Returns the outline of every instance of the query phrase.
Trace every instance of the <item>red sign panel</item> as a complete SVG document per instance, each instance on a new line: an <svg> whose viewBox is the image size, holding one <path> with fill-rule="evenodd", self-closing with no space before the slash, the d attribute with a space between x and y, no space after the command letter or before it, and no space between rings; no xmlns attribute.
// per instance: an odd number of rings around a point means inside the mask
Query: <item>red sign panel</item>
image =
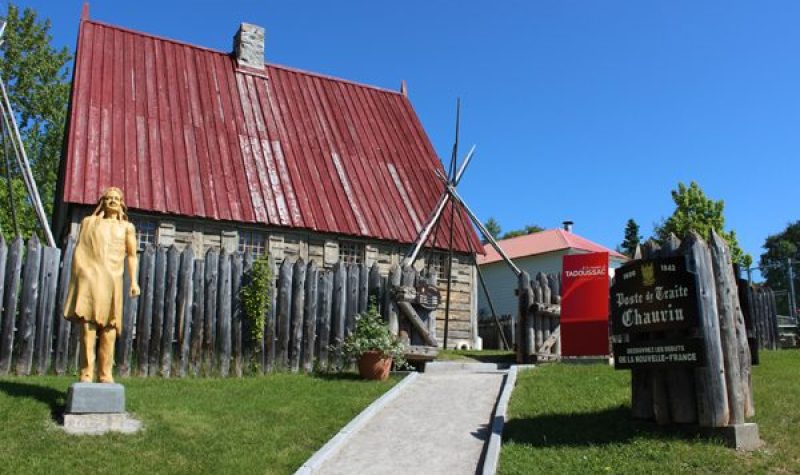
<svg viewBox="0 0 800 475"><path fill-rule="evenodd" d="M609 300L609 277L608 273L609 257L608 253L589 253L591 254L565 255L563 261L561 315L561 344L563 356L596 356L609 354L609 333L608 322Z"/></svg>

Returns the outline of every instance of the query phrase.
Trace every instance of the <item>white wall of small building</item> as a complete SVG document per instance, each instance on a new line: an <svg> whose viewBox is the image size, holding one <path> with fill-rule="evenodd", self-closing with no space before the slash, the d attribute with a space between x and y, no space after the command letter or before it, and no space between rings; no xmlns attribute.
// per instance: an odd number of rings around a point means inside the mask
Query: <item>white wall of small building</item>
<svg viewBox="0 0 800 475"><path fill-rule="evenodd" d="M516 276L507 264L503 260L480 266L494 308L497 315L509 315L516 316L518 301L515 291L518 286L518 281ZM586 251L571 249L565 249L557 251L514 259L514 263L523 271L527 272L532 277L541 272L549 274L562 272L564 255L585 254ZM478 315L491 315L486 296L482 289L478 290ZM609 275L613 277L614 269L621 265L622 261L612 256L609 261Z"/></svg>

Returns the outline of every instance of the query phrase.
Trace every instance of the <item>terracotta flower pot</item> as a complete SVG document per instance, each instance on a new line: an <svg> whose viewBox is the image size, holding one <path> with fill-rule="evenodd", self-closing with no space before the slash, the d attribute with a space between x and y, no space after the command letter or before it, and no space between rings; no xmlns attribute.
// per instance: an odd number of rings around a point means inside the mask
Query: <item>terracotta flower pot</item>
<svg viewBox="0 0 800 475"><path fill-rule="evenodd" d="M386 358L382 357L381 353L377 351L369 351L364 353L360 356L358 361L359 373L362 378L370 380L376 380L383 381L387 379L389 375L392 363L392 358Z"/></svg>

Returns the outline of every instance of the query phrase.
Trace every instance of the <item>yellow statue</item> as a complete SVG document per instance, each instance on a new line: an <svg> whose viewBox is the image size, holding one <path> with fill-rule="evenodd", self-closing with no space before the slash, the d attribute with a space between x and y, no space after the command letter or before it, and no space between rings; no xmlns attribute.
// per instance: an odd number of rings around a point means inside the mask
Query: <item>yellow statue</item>
<svg viewBox="0 0 800 475"><path fill-rule="evenodd" d="M80 382L89 382L93 380L95 361L95 343L99 333L99 344L97 349L98 379L100 383L113 383L112 369L114 358L114 346L117 333L122 330L123 286L124 261L127 255L128 270L131 277L130 296L135 297L141 293L136 280L137 258L137 241L134 226L128 221L122 193L119 188L109 187L104 192L94 213L82 221L72 263L71 276L64 313L65 318L81 324L81 357Z"/></svg>

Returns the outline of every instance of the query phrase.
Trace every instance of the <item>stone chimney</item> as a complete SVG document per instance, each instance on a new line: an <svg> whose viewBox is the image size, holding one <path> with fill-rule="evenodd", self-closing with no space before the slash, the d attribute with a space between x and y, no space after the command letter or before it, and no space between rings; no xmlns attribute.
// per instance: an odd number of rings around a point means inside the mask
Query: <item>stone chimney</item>
<svg viewBox="0 0 800 475"><path fill-rule="evenodd" d="M566 231L571 233L572 232L573 224L574 224L573 221L572 221L566 220L568 221L563 221L563 229Z"/></svg>
<svg viewBox="0 0 800 475"><path fill-rule="evenodd" d="M246 23L242 23L234 38L234 54L239 65L262 70L264 67L265 31L263 27Z"/></svg>

